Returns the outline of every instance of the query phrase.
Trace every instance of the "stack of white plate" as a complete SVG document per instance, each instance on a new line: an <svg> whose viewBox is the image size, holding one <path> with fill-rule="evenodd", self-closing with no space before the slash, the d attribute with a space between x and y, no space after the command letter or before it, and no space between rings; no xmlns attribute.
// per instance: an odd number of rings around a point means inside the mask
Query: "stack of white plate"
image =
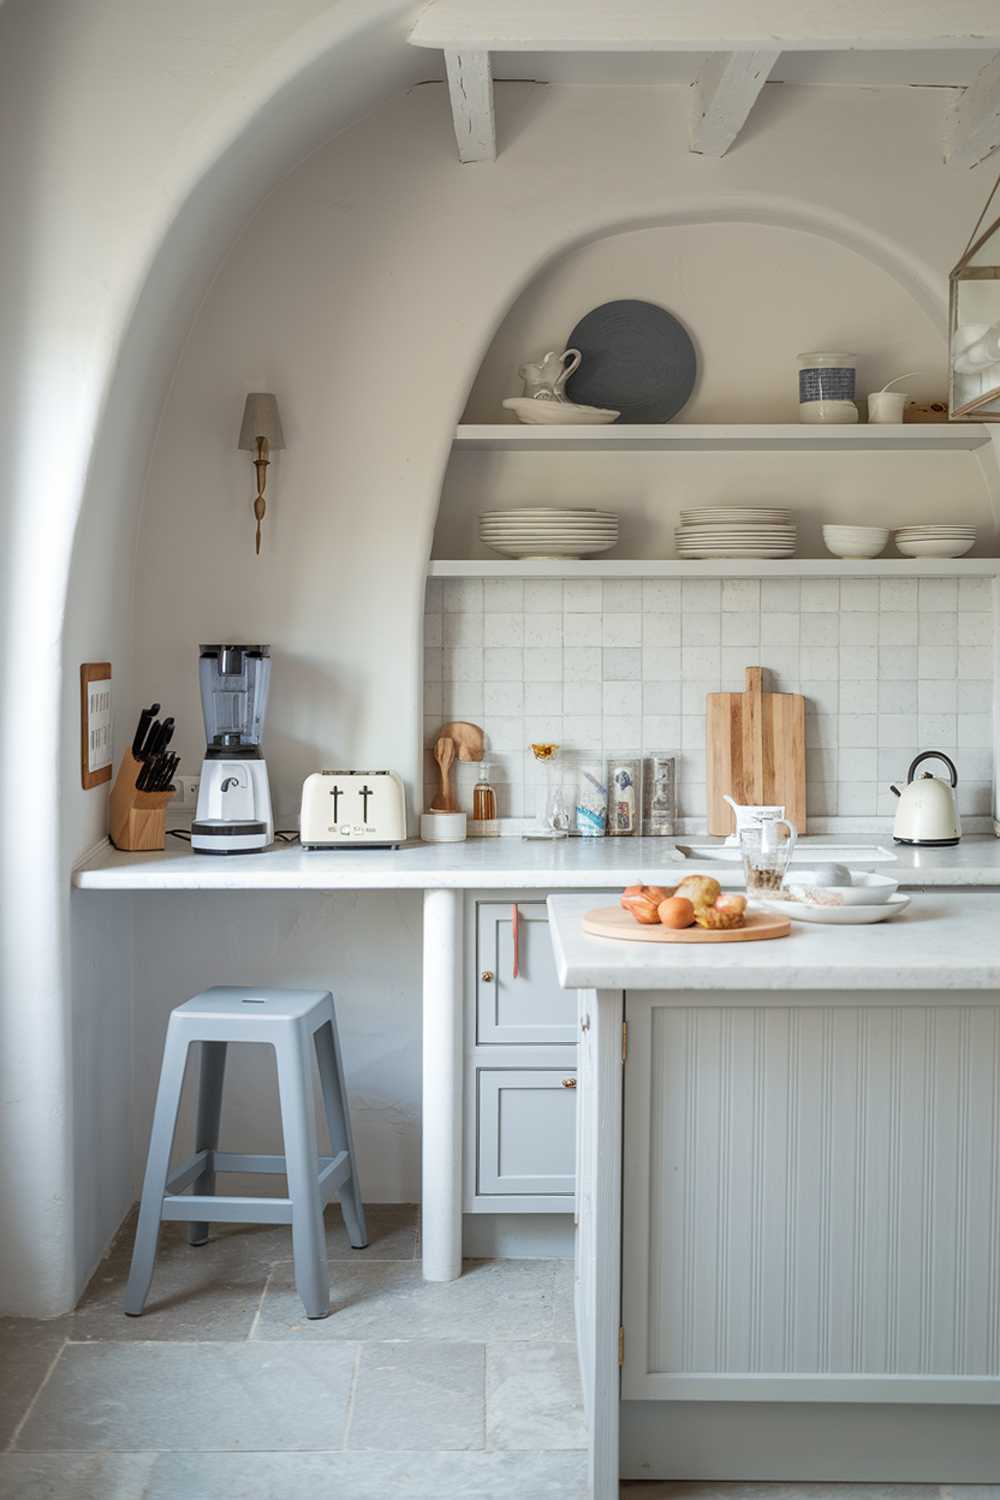
<svg viewBox="0 0 1000 1500"><path fill-rule="evenodd" d="M956 558L965 555L974 546L976 539L976 528L955 524L911 526L895 530L894 541L900 553L910 558Z"/></svg>
<svg viewBox="0 0 1000 1500"><path fill-rule="evenodd" d="M674 530L678 556L687 559L748 558L784 558L794 556L797 540L797 530L789 511L777 508L745 507L706 507L681 512L681 525Z"/></svg>
<svg viewBox="0 0 1000 1500"><path fill-rule="evenodd" d="M517 558L577 558L610 550L618 543L619 523L616 514L590 509L526 508L514 510L482 513L480 517L480 537L484 544L498 553Z"/></svg>

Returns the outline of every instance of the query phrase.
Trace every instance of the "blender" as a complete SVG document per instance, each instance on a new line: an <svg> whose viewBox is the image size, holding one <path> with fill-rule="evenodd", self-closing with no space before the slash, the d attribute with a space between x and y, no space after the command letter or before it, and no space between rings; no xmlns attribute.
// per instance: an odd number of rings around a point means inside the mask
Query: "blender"
<svg viewBox="0 0 1000 1500"><path fill-rule="evenodd" d="M274 839L273 817L267 770L261 747L263 722L266 709L271 665L269 645L251 644L200 645L199 679L207 746L201 772L196 815L191 828L191 849L201 853L224 854L251 852L267 848Z"/></svg>

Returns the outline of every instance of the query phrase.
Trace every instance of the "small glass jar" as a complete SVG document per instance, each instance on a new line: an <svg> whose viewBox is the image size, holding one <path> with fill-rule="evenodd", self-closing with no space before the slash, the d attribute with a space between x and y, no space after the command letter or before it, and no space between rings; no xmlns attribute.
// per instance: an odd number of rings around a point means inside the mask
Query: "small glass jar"
<svg viewBox="0 0 1000 1500"><path fill-rule="evenodd" d="M575 782L574 805L574 821L576 833L584 837L603 837L606 832L608 805L608 789L603 763L582 757L577 764Z"/></svg>
<svg viewBox="0 0 1000 1500"><path fill-rule="evenodd" d="M608 835L617 837L634 836L640 832L642 808L642 761L636 758L616 758L609 760L607 774L608 800Z"/></svg>
<svg viewBox="0 0 1000 1500"><path fill-rule="evenodd" d="M649 836L673 836L676 831L676 761L674 756L663 753L655 752L646 757L643 769L643 788L644 792L642 833Z"/></svg>

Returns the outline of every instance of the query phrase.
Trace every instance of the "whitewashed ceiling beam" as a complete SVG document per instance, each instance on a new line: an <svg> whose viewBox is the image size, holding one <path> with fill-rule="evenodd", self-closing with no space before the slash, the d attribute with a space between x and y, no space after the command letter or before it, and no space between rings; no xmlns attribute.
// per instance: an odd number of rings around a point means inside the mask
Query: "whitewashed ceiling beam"
<svg viewBox="0 0 1000 1500"><path fill-rule="evenodd" d="M712 53L706 60L691 89L691 109L689 125L689 143L691 152L713 157L722 157L734 143L743 127L780 54L773 51Z"/></svg>
<svg viewBox="0 0 1000 1500"><path fill-rule="evenodd" d="M972 83L960 97L951 122L949 147L947 155L949 163L969 168L985 160L1000 147L1000 54L996 54L980 71Z"/></svg>
<svg viewBox="0 0 1000 1500"><path fill-rule="evenodd" d="M757 0L751 5L745 0L632 0L625 6L612 5L606 0L431 0L416 22L409 38L414 45L461 51L717 51L722 43L728 51L985 48L993 51L1000 47L1000 4L995 0L838 0Z"/></svg>
<svg viewBox="0 0 1000 1500"><path fill-rule="evenodd" d="M495 160L496 148L493 85L489 52L454 51L446 49L444 53L453 120L460 161L466 163Z"/></svg>

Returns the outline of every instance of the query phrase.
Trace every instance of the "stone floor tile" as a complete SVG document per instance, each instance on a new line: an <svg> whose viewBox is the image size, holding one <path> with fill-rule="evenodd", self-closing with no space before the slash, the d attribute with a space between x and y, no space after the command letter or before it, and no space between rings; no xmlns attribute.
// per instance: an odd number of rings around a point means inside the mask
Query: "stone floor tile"
<svg viewBox="0 0 1000 1500"><path fill-rule="evenodd" d="M153 1492L150 1486L151 1478L163 1456L155 1453L108 1454L104 1453L68 1454L0 1453L0 1500L148 1500Z"/></svg>
<svg viewBox="0 0 1000 1500"><path fill-rule="evenodd" d="M583 1449L587 1442L575 1345L565 1342L509 1343L488 1346L486 1373L487 1447L499 1450Z"/></svg>
<svg viewBox="0 0 1000 1500"><path fill-rule="evenodd" d="M0 1321L0 1449L5 1448L40 1387L66 1336L67 1319L40 1321L28 1319L2 1317Z"/></svg>
<svg viewBox="0 0 1000 1500"><path fill-rule="evenodd" d="M234 1449L305 1450L339 1448L343 1443L356 1356L353 1345L175 1343L171 1342L66 1344L20 1432L16 1447L27 1452Z"/></svg>
<svg viewBox="0 0 1000 1500"><path fill-rule="evenodd" d="M71 1339L82 1342L94 1340L122 1342L155 1340L204 1341L231 1341L247 1339L260 1304L270 1267L232 1253L228 1246L210 1242L197 1248L176 1242L166 1246L159 1254L143 1316L127 1317L121 1309L130 1260L114 1255L105 1260L92 1278L71 1319Z"/></svg>
<svg viewBox="0 0 1000 1500"><path fill-rule="evenodd" d="M425 1282L419 1264L361 1263L331 1263L331 1316L322 1320L307 1320L294 1287L291 1266L275 1266L253 1334L255 1339L362 1340L428 1339L437 1341L486 1342L552 1338L554 1270L556 1262L541 1260L509 1260L501 1261L465 1261L463 1275L454 1282Z"/></svg>
<svg viewBox="0 0 1000 1500"><path fill-rule="evenodd" d="M555 1262L555 1299L553 1329L553 1337L558 1340L576 1341L575 1306L575 1266L573 1260L567 1259Z"/></svg>
<svg viewBox="0 0 1000 1500"><path fill-rule="evenodd" d="M361 1348L347 1448L371 1450L479 1450L485 1447L484 1377L485 1348L482 1344L414 1341L363 1344Z"/></svg>
<svg viewBox="0 0 1000 1500"><path fill-rule="evenodd" d="M942 1487L941 1493L944 1500L1000 1500L1000 1485L957 1484Z"/></svg>
<svg viewBox="0 0 1000 1500"><path fill-rule="evenodd" d="M469 1453L219 1453L133 1453L113 1454L0 1454L0 1500L200 1500L209 1495L231 1500L287 1500L294 1496L314 1496L318 1500L485 1500L584 1500L586 1493L585 1461L575 1453L517 1454Z"/></svg>

